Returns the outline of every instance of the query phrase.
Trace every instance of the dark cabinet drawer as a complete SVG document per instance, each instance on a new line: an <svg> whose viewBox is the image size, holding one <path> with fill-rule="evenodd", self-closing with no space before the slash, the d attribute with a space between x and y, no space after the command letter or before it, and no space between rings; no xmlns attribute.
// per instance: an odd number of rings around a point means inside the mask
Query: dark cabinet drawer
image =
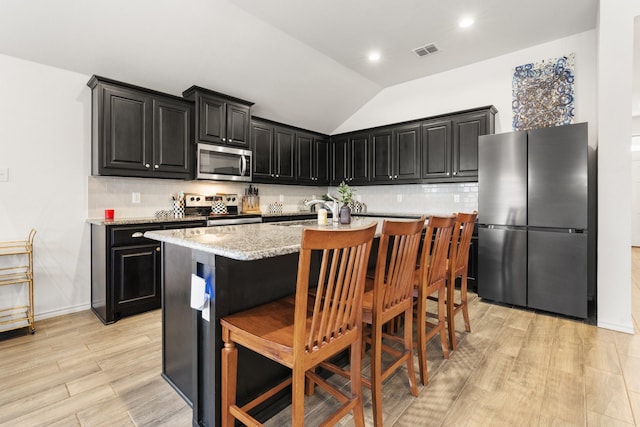
<svg viewBox="0 0 640 427"><path fill-rule="evenodd" d="M133 226L123 226L113 227L111 230L111 242L112 246L138 245L147 244L151 244L158 243L154 240L148 239L143 236L146 231L157 230L163 229L161 225L147 226Z"/></svg>

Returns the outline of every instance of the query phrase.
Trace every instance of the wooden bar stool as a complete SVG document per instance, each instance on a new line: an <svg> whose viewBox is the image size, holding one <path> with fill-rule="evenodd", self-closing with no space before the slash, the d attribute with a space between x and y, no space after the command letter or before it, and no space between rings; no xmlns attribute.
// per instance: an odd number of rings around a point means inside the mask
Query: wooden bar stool
<svg viewBox="0 0 640 427"><path fill-rule="evenodd" d="M292 388L292 426L302 426L304 422L305 377L320 385L343 404L322 425L334 424L353 409L355 425L364 426L363 406L360 375L362 336L362 306L367 264L375 231L376 223L364 228L344 230L325 230L303 229L295 297L288 297L222 318L221 322L224 345L221 362L222 368L222 426L231 427L236 419L247 425L260 424L247 412L290 384ZM275 386L242 407L236 406L236 390L238 353L236 343L291 369L292 377ZM324 360L341 352L350 347L350 363L354 370L350 378L350 395L345 395L311 370ZM319 270L311 269L312 253L321 256ZM317 284L312 296L308 288Z"/></svg>
<svg viewBox="0 0 640 427"><path fill-rule="evenodd" d="M363 301L363 322L370 326L370 335L367 340L371 345L371 372L369 378L363 377L361 383L371 389L374 420L374 426L383 426L382 405L382 382L397 369L406 363L411 394L417 396L418 392L413 359L413 333L412 329L413 289L413 273L417 259L417 255L425 220L424 216L417 220L409 221L384 221L379 244L374 277L368 285ZM402 337L383 332L383 324L404 315L404 332ZM334 373L347 377L354 374L355 366L350 366L350 372L328 362L322 362L320 366ZM392 356L394 360L383 369L382 364L382 351ZM400 350L383 344L383 338L400 343L404 348Z"/></svg>
<svg viewBox="0 0 640 427"><path fill-rule="evenodd" d="M472 213L458 213L456 217L451 243L448 266L447 277L447 295L446 299L447 317L447 322L449 334L449 340L452 350L457 350L457 341L455 333L455 315L462 310L466 331L470 333L470 324L468 311L467 288L467 277L469 254L469 250L477 214L477 210ZM460 302L455 302L455 285L457 277L461 279L460 294Z"/></svg>
<svg viewBox="0 0 640 427"><path fill-rule="evenodd" d="M454 225L455 217L446 217L430 216L424 239L420 259L420 264L414 275L414 296L417 300L416 305L416 320L418 355L421 381L424 386L428 383L427 360L426 349L428 341L435 335L439 334L443 353L445 358L449 358L449 353L446 330L445 303L447 272L447 258ZM438 296L437 314L427 313L427 299L435 292ZM434 318L433 322L427 319Z"/></svg>

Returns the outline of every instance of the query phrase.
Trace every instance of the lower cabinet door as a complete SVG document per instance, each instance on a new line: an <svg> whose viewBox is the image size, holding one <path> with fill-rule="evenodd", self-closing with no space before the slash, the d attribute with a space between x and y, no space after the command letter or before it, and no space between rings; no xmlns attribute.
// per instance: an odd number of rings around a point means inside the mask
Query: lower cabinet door
<svg viewBox="0 0 640 427"><path fill-rule="evenodd" d="M113 277L114 316L116 320L120 317L159 308L161 304L160 283L160 272L161 260L159 244L152 244L129 247L114 248L112 254L114 276Z"/></svg>

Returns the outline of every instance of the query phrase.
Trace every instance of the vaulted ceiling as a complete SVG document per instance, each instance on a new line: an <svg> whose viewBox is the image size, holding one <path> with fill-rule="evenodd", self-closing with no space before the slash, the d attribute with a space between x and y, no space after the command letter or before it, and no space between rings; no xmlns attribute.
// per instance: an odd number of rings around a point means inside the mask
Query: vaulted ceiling
<svg viewBox="0 0 640 427"><path fill-rule="evenodd" d="M88 75L96 74L179 95L185 89L194 84L255 102L254 114L329 134L383 88L595 28L597 0L538 0L534 2L507 0L347 0L300 1L294 0L2 0L0 15L0 53ZM419 58L411 49L434 42L441 51ZM466 29L458 28L458 21L465 13L473 16L476 24ZM374 48L380 50L381 60L375 64L368 63L365 56Z"/></svg>

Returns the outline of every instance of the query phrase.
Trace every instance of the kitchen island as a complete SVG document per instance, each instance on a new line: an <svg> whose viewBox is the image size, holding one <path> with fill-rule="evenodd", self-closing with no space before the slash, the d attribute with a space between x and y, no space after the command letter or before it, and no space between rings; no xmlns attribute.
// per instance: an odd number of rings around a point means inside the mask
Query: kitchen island
<svg viewBox="0 0 640 427"><path fill-rule="evenodd" d="M145 232L145 237L162 242L162 312L163 358L162 375L193 407L193 425L211 426L220 425L220 354L223 347L219 318L295 293L298 257L303 228L364 228L373 221L379 223L375 235L379 235L384 218L354 218L350 225L329 224L321 227L314 220L155 231ZM238 372L237 401L241 405L290 374L288 369L268 359L239 347L239 365L244 368ZM192 275L207 279L211 286L210 321L204 320L203 312L190 308ZM288 395L282 394L255 409L257 419L267 419L287 404Z"/></svg>

